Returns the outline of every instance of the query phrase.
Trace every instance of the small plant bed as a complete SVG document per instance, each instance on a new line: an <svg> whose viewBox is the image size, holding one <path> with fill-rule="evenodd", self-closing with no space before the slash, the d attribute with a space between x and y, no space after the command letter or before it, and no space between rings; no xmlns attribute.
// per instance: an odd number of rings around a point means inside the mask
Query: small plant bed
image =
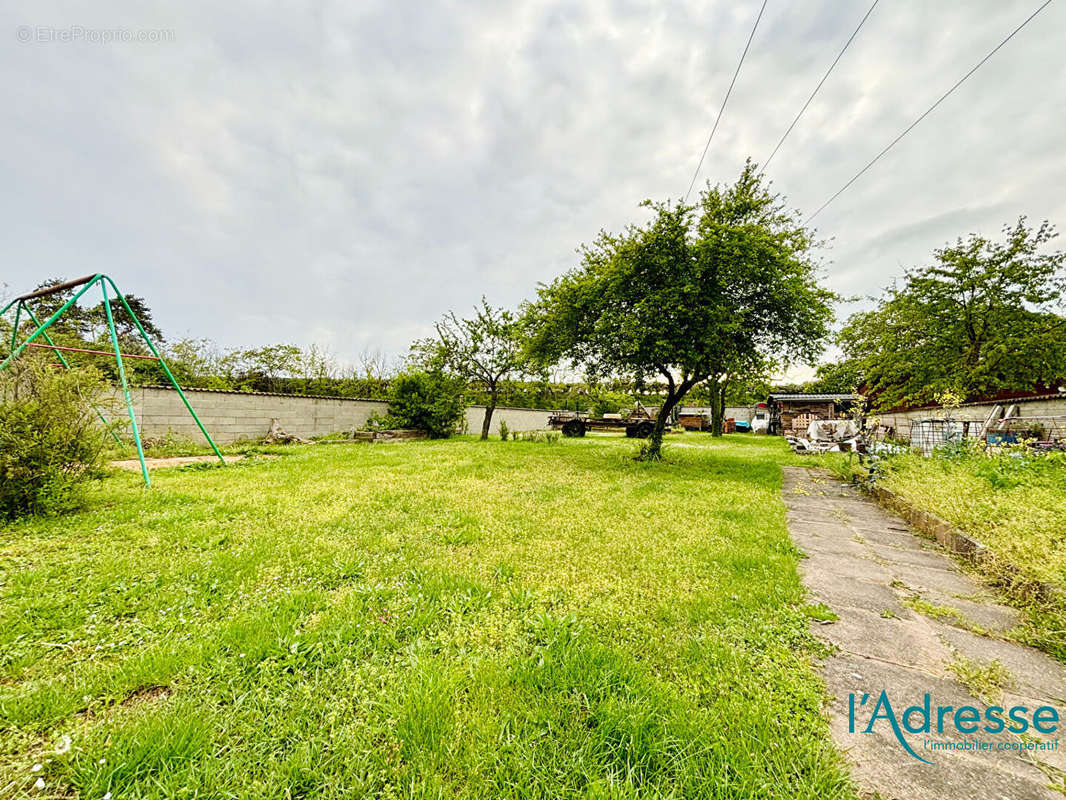
<svg viewBox="0 0 1066 800"><path fill-rule="evenodd" d="M352 433L351 439L357 441L381 442L396 441L409 441L428 438L428 434L423 431L407 429L392 429L388 430L357 430Z"/></svg>
<svg viewBox="0 0 1066 800"><path fill-rule="evenodd" d="M149 469L154 469L186 465L196 463L217 463L218 459L213 455L174 456L157 458L146 457L145 464ZM134 458L110 461L110 466L121 469L139 471L141 467L139 459ZM245 457L243 454L224 456L227 464L233 463Z"/></svg>

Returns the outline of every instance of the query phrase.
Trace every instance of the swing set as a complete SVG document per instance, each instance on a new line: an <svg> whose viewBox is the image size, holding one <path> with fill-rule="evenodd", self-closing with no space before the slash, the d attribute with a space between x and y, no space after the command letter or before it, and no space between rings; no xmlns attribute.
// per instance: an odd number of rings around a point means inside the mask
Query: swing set
<svg viewBox="0 0 1066 800"><path fill-rule="evenodd" d="M198 417L174 376L129 304L112 279L104 274L95 274L40 289L17 297L0 310L0 317L15 309L8 356L0 364L0 371L6 369L28 348L51 350L65 369L72 369L63 353L114 356L145 485L151 486L143 445L125 372L124 359L144 359L158 362L173 388L177 391L182 401L216 456L225 464L222 454ZM112 351L57 346L47 331L93 287L99 287L103 297L103 303ZM109 285L147 346L152 355L121 353L108 290ZM43 323L29 306L30 301L79 287L82 287ZM32 333L20 341L19 332L23 316L34 328ZM108 422L102 413L96 409L102 421ZM113 430L111 435L121 444Z"/></svg>

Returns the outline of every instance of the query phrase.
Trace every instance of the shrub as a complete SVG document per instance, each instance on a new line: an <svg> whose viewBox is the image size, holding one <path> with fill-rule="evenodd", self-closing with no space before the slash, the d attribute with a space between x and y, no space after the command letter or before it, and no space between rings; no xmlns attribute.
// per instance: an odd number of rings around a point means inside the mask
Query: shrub
<svg viewBox="0 0 1066 800"><path fill-rule="evenodd" d="M390 382L388 398L389 412L383 422L387 427L404 428L425 431L432 438L445 438L455 433L464 416L465 406L461 393L464 387L462 380L442 372L405 372Z"/></svg>
<svg viewBox="0 0 1066 800"><path fill-rule="evenodd" d="M500 420L499 427L499 434L502 441L507 441L509 436L509 428L504 420Z"/></svg>
<svg viewBox="0 0 1066 800"><path fill-rule="evenodd" d="M94 407L103 387L100 374L92 369L57 371L32 357L17 363L0 375L0 518L11 519L22 515L60 513L74 509L81 504L83 484L102 473L106 431L101 425Z"/></svg>

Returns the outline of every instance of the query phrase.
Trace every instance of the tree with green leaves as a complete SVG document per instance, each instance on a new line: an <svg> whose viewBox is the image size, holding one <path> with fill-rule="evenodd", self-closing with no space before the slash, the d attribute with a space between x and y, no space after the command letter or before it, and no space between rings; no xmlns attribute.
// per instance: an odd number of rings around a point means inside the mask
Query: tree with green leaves
<svg viewBox="0 0 1066 800"><path fill-rule="evenodd" d="M815 376L812 380L806 382L800 387L800 391L814 393L856 393L860 391L863 381L861 373L856 363L848 358L836 362L819 364L816 369Z"/></svg>
<svg viewBox="0 0 1066 800"><path fill-rule="evenodd" d="M764 186L756 166L749 161L735 184L707 187L697 205L646 202L653 219L617 234L603 232L592 245L583 246L581 265L542 289L529 314L532 335L529 351L545 362L568 358L575 366L581 365L594 377L628 377L639 384L653 377L665 381L666 391L644 457L660 459L662 438L671 413L691 389L711 379L760 371L768 362L783 365L795 360L812 361L820 351L829 332L834 294L818 285L810 235L780 197Z"/></svg>
<svg viewBox="0 0 1066 800"><path fill-rule="evenodd" d="M839 342L849 362L849 368L861 376L873 404L879 409L936 402L943 397L958 397L967 400L1003 390L1025 390L1066 377L1066 319L1061 314L1066 284L1066 254L1044 247L1057 234L1046 220L1038 227L1029 227L1024 217L1003 229L1003 239L996 241L974 234L934 252L935 264L909 271L901 285L886 290L873 310L852 315L839 335Z"/></svg>
<svg viewBox="0 0 1066 800"><path fill-rule="evenodd" d="M54 328L54 332L64 332L79 339L86 344L106 339L106 314L102 300L94 306L87 308L76 305L68 309ZM147 352L134 322L121 299L112 296L109 302L117 334L124 347L130 348L132 352ZM164 335L153 319L152 312L144 298L127 293L123 298L136 315L145 331L158 343L165 342ZM72 288L32 300L35 314L43 322L67 302L78 289ZM65 282L66 278L53 278L40 283L34 289L42 289Z"/></svg>
<svg viewBox="0 0 1066 800"><path fill-rule="evenodd" d="M471 383L480 384L488 396L480 437L483 441L488 438L491 422L497 403L501 383L520 374L523 366L523 330L520 320L508 310L491 307L483 296L480 305L476 306L472 318L460 318L453 312L448 313L435 327L438 336L416 342L413 347L416 360L430 368L441 369L461 377Z"/></svg>
<svg viewBox="0 0 1066 800"><path fill-rule="evenodd" d="M223 356L222 363L223 368L235 375L239 387L256 391L279 392L284 388L284 380L300 374L304 355L298 346L289 344L277 344L231 352Z"/></svg>
<svg viewBox="0 0 1066 800"><path fill-rule="evenodd" d="M143 298L130 294L125 294L124 299L139 321L144 330L157 342L165 342L164 335L153 319L152 312ZM119 298L110 298L109 303L116 330L121 340L140 342L136 325L125 306ZM105 319L106 314L102 302L89 310L89 317Z"/></svg>

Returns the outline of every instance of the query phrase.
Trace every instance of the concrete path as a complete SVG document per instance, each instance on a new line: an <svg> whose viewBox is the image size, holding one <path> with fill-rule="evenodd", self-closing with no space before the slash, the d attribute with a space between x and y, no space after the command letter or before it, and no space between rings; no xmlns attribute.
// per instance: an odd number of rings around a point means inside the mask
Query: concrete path
<svg viewBox="0 0 1066 800"><path fill-rule="evenodd" d="M799 567L812 604L825 604L839 619L812 623L815 633L833 648L822 670L832 702L829 713L833 738L852 764L852 774L865 796L895 800L970 798L1021 800L1066 797L1066 667L1042 653L1010 641L1010 631L1020 623L1017 611L999 604L935 544L910 532L904 521L822 471L786 467L784 493L792 539L806 556ZM986 733L988 707L1026 706L1030 723L1037 707L1052 706L1060 718L1056 733ZM902 725L904 714L911 707L924 705L924 695L930 694L930 732L909 733ZM955 729L955 712L963 706L973 706L982 717L972 734ZM900 726L900 736L925 763L910 755L897 738L885 707L869 727L883 691ZM931 749L931 743L969 743L967 750ZM914 729L922 728L925 714L920 708L908 717ZM937 706L953 707L942 715L943 732L936 731ZM958 725L964 731L972 726L965 711ZM854 725L849 724L849 703L854 703Z"/></svg>

